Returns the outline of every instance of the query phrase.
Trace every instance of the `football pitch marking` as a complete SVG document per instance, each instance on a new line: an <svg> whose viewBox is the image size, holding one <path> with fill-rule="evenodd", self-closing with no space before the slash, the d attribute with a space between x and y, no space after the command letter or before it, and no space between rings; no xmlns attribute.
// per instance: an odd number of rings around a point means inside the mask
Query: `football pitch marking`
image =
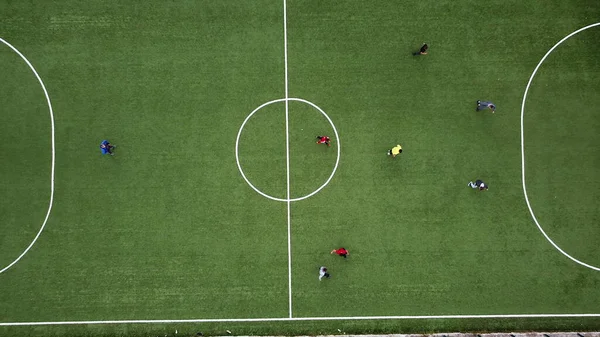
<svg viewBox="0 0 600 337"><path fill-rule="evenodd" d="M259 194L269 199L287 203L287 231L288 253L288 306L289 318L293 318L292 307L292 283L291 238L291 202L303 200L313 196L327 186L335 174L339 164L341 148L337 130L330 118L322 109L312 102L299 98L287 98L278 99L267 102L259 106L246 117L240 128L236 139L235 152L236 162L240 173L247 184ZM289 161L290 157L289 152L289 114L288 105L289 101L296 101L305 103L313 107L323 114L329 122L334 131L337 147L337 156L335 164L331 174L325 182L318 188L314 191L304 196L292 199L290 196L290 166ZM239 159L239 141L244 127L247 121L258 111L267 105L285 101L286 107L286 164L287 186L287 199L273 197L261 191L253 185L245 175L241 166ZM286 95L287 93L287 70L286 72Z"/></svg>
<svg viewBox="0 0 600 337"><path fill-rule="evenodd" d="M0 42L1 42L10 48L21 57L22 60L27 64L34 74L41 86L45 95L50 114L51 126L51 172L50 197L48 209L45 218L39 231L27 248L12 262L8 265L0 270L0 274L6 271L18 262L32 247L34 245L44 229L48 220L53 206L55 166L55 129L53 111L49 95L41 78L33 66L25 56L17 49L5 40L0 37Z"/></svg>
<svg viewBox="0 0 600 337"><path fill-rule="evenodd" d="M292 202L304 200L314 195L319 192L325 187L327 186L335 174L339 164L341 149L338 132L330 117L319 107L315 104L309 101L299 98L281 98L264 103L258 107L248 115L242 124L238 132L237 139L236 137L235 152L236 160L238 168L243 178L249 186L262 196L269 199L282 202ZM304 196L295 198L277 198L262 192L251 183L244 173L239 160L239 152L238 150L240 137L247 121L259 110L268 105L286 101L296 101L308 104L323 114L331 125L335 135L337 147L337 159L331 174L325 182L318 188L314 191Z"/></svg>
<svg viewBox="0 0 600 337"><path fill-rule="evenodd" d="M287 36L286 39L285 56L286 71L285 69L286 98L276 100L265 103L253 111L246 119L240 128L236 141L236 161L241 174L248 184L258 193L272 200L288 202L288 251L290 242L289 233L289 204L294 201L303 200L317 193L329 183L338 167L340 152L339 136L334 125L328 116L316 105L308 101L298 98L289 98L287 88ZM288 125L288 101L299 101L311 105L321 112L328 120L332 126L337 140L338 152L336 163L333 171L330 177L320 188L308 195L300 198L291 199L289 193L289 141L288 145L288 192L287 199L275 198L265 194L253 186L245 176L240 165L238 155L238 146L240 135L245 124L256 111L265 106L282 101L286 102L286 132ZM406 316L364 316L342 317L292 317L270 318L242 318L220 319L176 319L154 320L116 320L94 321L58 321L36 322L0 322L0 326L35 326L68 325L135 324L195 323L260 322L295 321L332 321L355 320L402 320L413 319L417 320L426 319L498 319L521 318L573 318L600 317L600 314L506 314L492 315L448 315L428 316L424 315ZM542 59L535 69L527 85L523 99L521 111L521 141L522 163L522 179L525 198L531 214L539 229L550 242L562 253L574 261L592 269L600 270L600 268L588 265L573 258L558 247L547 235L539 224L530 205L527 195L525 183L525 174L523 121L525 102L529 87L538 69L550 53L559 45L570 37L582 31L600 24L596 23L575 31L557 43ZM55 157L54 121L53 112L49 96L41 79L29 61L15 48L0 37L0 41L7 45L17 53L31 68L41 85L46 96L51 118L52 142L51 194L48 212L40 230L28 248L12 263L0 271L2 273L21 259L33 245L40 235L48 220L53 204ZM290 299L290 316L291 314L291 297Z"/></svg>
<svg viewBox="0 0 600 337"><path fill-rule="evenodd" d="M545 54L536 67L533 72L526 87L522 101L521 112L521 137L522 171L522 185L525 198L529 211L538 228L544 236L551 244L557 250L568 258L577 263L588 268L598 271L600 271L600 268L583 262L573 257L562 249L552 240L539 223L534 213L529 201L526 188L525 175L525 162L524 139L524 114L526 98L531 84L536 73L545 60L558 46L571 37L587 29L600 25L600 22L598 22L579 29L569 34L558 42Z"/></svg>
<svg viewBox="0 0 600 337"><path fill-rule="evenodd" d="M332 321L355 320L405 320L412 319L416 320L431 319L498 319L521 318L571 318L600 317L600 314L513 314L495 315L451 315L429 316L416 315L414 316L367 316L345 317L306 317L284 318L261 318L233 319L184 319L162 320L119 320L97 321L71 321L49 322L12 322L0 323L0 326L26 326L71 325L89 325L112 324L153 324L176 323L207 323L266 322L289 321Z"/></svg>
<svg viewBox="0 0 600 337"><path fill-rule="evenodd" d="M288 74L288 64L287 41L287 9L286 0L283 0L283 13L284 47L284 71L285 93L285 109L286 131L286 178L287 218L287 233L288 255L288 308L289 318L293 317L292 304L292 272L291 227L291 212L290 189L290 166L289 143L289 97Z"/></svg>

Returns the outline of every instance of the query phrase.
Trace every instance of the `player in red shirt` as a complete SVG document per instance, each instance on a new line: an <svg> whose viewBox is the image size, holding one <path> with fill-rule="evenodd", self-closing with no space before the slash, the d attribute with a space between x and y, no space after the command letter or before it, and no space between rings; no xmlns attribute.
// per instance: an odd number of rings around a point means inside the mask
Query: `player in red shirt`
<svg viewBox="0 0 600 337"><path fill-rule="evenodd" d="M326 136L317 136L318 141L315 143L320 144L327 144L325 145L330 146L330 137Z"/></svg>
<svg viewBox="0 0 600 337"><path fill-rule="evenodd" d="M332 250L330 254L334 254L334 253L345 258L347 258L347 255L349 255L349 253L346 249L342 247L342 248Z"/></svg>

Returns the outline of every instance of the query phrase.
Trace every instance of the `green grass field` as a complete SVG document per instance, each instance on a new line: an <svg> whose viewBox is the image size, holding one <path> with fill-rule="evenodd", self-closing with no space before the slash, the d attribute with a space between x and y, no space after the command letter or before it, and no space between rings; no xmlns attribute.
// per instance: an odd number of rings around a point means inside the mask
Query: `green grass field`
<svg viewBox="0 0 600 337"><path fill-rule="evenodd" d="M454 331L575 330L600 329L600 317L452 318L357 320L352 317L542 314L600 314L600 272L571 261L546 240L529 214L521 180L521 104L525 88L536 65L552 46L575 30L600 21L600 2L589 0L433 1L287 0L285 35L283 0L130 1L67 0L42 2L0 1L0 36L28 57L47 87L54 112L56 152L54 203L46 227L26 255L0 276L0 336L131 336L211 334L322 334ZM600 64L599 25L575 35L556 48L540 68L529 89L524 119L527 194L539 223L554 242L575 259L600 268L600 151ZM27 64L5 44L0 44L0 197L0 270L11 263L29 246L44 221L51 192L51 121L43 90ZM273 103L257 111L245 124L238 141L239 162L248 180L259 190L278 199L301 198L320 187L336 169L330 183L312 197L290 203L271 200L255 192L240 174L236 160L236 137L245 118L262 104L285 97L305 99L323 109L333 123L311 105L294 101L286 102ZM215 319L211 322L13 326L9 322ZM101 155L98 145L105 138L117 145L115 157ZM498 112L474 112L477 99L494 101ZM489 191L479 192L465 186L478 177L490 185ZM328 253L342 245L352 252L347 261ZM332 147L314 144L318 134L333 136ZM385 151L399 143L405 151L393 160ZM332 279L318 281L318 267L328 266ZM291 318L287 321L219 321L225 319ZM425 41L431 46L427 56L411 56ZM336 321L294 320L296 318L347 317Z"/></svg>

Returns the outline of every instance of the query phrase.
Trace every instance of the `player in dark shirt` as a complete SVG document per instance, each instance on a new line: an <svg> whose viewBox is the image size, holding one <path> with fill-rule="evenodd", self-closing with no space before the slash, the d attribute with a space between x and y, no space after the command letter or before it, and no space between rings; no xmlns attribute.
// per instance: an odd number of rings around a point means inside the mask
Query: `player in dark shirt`
<svg viewBox="0 0 600 337"><path fill-rule="evenodd" d="M472 182L472 181L468 183L468 186L474 189L478 189L481 191L487 190L489 189L488 185L483 182L483 181L478 179L474 182Z"/></svg>
<svg viewBox="0 0 600 337"><path fill-rule="evenodd" d="M320 144L327 144L325 145L330 146L330 137L326 136L317 136L318 141L315 143Z"/></svg>
<svg viewBox="0 0 600 337"><path fill-rule="evenodd" d="M428 48L428 44L424 44L420 49L418 52L413 53L414 56L421 55L426 55L427 53Z"/></svg>

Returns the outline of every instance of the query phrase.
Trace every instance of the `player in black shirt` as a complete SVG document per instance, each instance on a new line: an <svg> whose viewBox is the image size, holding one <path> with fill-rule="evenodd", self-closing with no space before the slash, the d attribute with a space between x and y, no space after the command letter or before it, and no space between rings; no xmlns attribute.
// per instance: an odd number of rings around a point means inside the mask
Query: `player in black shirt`
<svg viewBox="0 0 600 337"><path fill-rule="evenodd" d="M483 181L478 179L474 182L472 182L472 181L468 183L468 186L474 189L478 189L481 191L487 190L489 189L488 185L483 182Z"/></svg>
<svg viewBox="0 0 600 337"><path fill-rule="evenodd" d="M413 53L414 56L421 55L425 55L427 54L428 46L427 44L424 44L418 52Z"/></svg>

